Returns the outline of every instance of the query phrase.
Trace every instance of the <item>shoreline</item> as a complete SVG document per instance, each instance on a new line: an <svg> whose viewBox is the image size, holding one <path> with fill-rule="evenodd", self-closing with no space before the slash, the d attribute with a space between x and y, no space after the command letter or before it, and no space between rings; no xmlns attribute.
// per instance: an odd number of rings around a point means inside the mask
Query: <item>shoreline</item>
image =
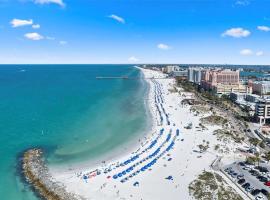
<svg viewBox="0 0 270 200"><path fill-rule="evenodd" d="M152 114L152 129L144 137L137 148L122 149L122 153L111 160L107 161L96 167L90 165L87 167L81 165L74 169L62 170L49 169L49 172L55 181L64 185L68 193L75 194L87 199L110 200L123 200L121 199L146 200L153 199L158 200L171 199L173 200L179 197L182 199L194 199L189 190L190 185L203 171L213 171L211 165L218 155L232 156L237 146L233 142L225 143L218 140L214 132L222 127L218 125L209 125L201 126L201 119L212 115L208 110L206 113L197 113L191 110L192 106L183 103L189 94L183 91L179 88L175 91L175 79L159 79L157 78L166 76L159 72L141 68L144 78L149 84L148 101L149 109ZM221 153L215 150L215 145L221 145L219 147L227 150ZM199 146L207 146L206 151L200 152ZM155 77L156 79L145 79Z"/></svg>
<svg viewBox="0 0 270 200"><path fill-rule="evenodd" d="M156 125L153 119L154 112L153 114L152 112L153 110L149 102L150 96L150 83L144 78L144 74L141 69L140 67L134 66L134 68L138 69L140 72L140 77L141 77L140 81L142 82L140 87L147 87L144 95L143 98L145 109L147 121L147 124L144 131L131 138L127 141L111 151L106 153L100 157L98 156L94 158L90 158L84 161L81 161L70 164L71 163L65 164L66 163L60 164L49 164L48 167L50 171L51 172L55 174L56 173L65 171L68 172L71 170L75 171L78 170L88 170L90 165L91 168L96 168L103 164L103 161L107 161L105 162L108 163L114 162L120 159L129 155L129 152L135 152L139 145L140 147L140 142L138 141L141 141L155 131L156 127Z"/></svg>

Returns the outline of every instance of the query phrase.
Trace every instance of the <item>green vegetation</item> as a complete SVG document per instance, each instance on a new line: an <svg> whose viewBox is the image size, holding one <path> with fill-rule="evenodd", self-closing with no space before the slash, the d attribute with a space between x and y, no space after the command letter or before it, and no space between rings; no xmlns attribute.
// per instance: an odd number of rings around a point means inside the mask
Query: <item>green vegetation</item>
<svg viewBox="0 0 270 200"><path fill-rule="evenodd" d="M264 149L266 146L264 142L262 140L259 144L260 147Z"/></svg>
<svg viewBox="0 0 270 200"><path fill-rule="evenodd" d="M191 83L187 81L183 81L179 80L178 81L177 85L182 87L185 91L190 92L195 92L196 91L195 86Z"/></svg>
<svg viewBox="0 0 270 200"><path fill-rule="evenodd" d="M234 141L234 142L238 143L242 143L243 140L244 142L244 137L240 137L240 134L234 131L230 131L226 129L219 129L214 131L214 135L216 135L219 140L224 140L222 141L229 139L233 139Z"/></svg>
<svg viewBox="0 0 270 200"><path fill-rule="evenodd" d="M191 111L195 113L199 113L197 114L201 113L204 114L209 112L209 108L207 106L203 105L194 105L190 108L190 112Z"/></svg>
<svg viewBox="0 0 270 200"><path fill-rule="evenodd" d="M260 159L261 161L260 156L257 152L255 155L256 156L250 156L246 158L246 162L250 163L251 164L257 164L259 167Z"/></svg>
<svg viewBox="0 0 270 200"><path fill-rule="evenodd" d="M270 151L265 154L265 158L269 163L270 159Z"/></svg>
<svg viewBox="0 0 270 200"><path fill-rule="evenodd" d="M194 92L196 96L200 99L218 107L224 110L231 111L235 117L239 120L243 122L246 121L250 121L254 118L249 115L249 111L247 107L245 108L241 108L233 103L230 99L228 95L224 95L224 94L221 96L220 97L214 94L213 91L206 91L191 83L187 81L178 81L178 85L188 92Z"/></svg>
<svg viewBox="0 0 270 200"><path fill-rule="evenodd" d="M189 191L191 195L193 195L194 198L198 200L211 200L215 199L222 200L229 200L227 199L234 200L243 200L240 195L236 193L236 192L232 187L228 186L224 179L219 175L217 173L213 173L205 171L203 173L199 175L197 179L192 182L189 186Z"/></svg>
<svg viewBox="0 0 270 200"><path fill-rule="evenodd" d="M257 146L260 142L260 140L256 138L250 138L249 140L250 144L255 145L253 146Z"/></svg>
<svg viewBox="0 0 270 200"><path fill-rule="evenodd" d="M200 119L202 123L210 124L215 125L220 125L224 126L228 121L228 120L220 116L216 115L210 115L212 116L205 117Z"/></svg>

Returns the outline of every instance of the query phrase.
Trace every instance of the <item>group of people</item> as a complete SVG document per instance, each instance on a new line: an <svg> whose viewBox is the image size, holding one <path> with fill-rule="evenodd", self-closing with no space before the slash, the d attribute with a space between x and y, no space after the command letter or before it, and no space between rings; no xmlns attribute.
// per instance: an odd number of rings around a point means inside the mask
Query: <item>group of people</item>
<svg viewBox="0 0 270 200"><path fill-rule="evenodd" d="M140 146L144 149L139 148L138 151L132 153L131 157L121 162L114 163L102 170L98 169L88 173L82 175L83 179L87 180L87 179L103 174L108 174L115 173L111 176L108 175L107 178L111 178L111 177L115 180L120 180L121 184L129 180L139 174L149 169L156 164L158 160L170 151L174 147L177 137L181 134L178 128L175 133L176 134L171 133L173 132L170 127L169 132L166 136L164 136L165 129L161 128L158 134L154 139L152 138L148 140L145 144ZM169 117L163 105L164 99L162 92L162 86L156 80L152 79L154 94L155 106L160 118L160 124L163 125L163 115L166 119L166 125L170 126ZM164 137L163 142L159 141L162 136ZM124 168L119 172L115 172L120 168ZM157 143L159 145L156 149ZM146 149L143 147L147 145ZM148 145L146 144L151 143Z"/></svg>

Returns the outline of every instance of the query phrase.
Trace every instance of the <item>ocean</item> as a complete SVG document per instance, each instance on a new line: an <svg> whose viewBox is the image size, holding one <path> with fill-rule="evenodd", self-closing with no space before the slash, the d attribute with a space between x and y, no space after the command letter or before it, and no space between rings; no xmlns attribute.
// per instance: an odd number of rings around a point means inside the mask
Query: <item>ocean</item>
<svg viewBox="0 0 270 200"><path fill-rule="evenodd" d="M94 159L99 159L115 151L122 145L129 142L148 130L150 117L146 105L147 83L141 79L96 79L96 76L118 76L141 77L140 71L131 65L0 65L0 157L0 194L2 200L34 200L38 199L25 183L21 180L18 165L18 160L23 151L30 148L39 147L45 149L46 159L49 165L54 166L68 165Z"/></svg>

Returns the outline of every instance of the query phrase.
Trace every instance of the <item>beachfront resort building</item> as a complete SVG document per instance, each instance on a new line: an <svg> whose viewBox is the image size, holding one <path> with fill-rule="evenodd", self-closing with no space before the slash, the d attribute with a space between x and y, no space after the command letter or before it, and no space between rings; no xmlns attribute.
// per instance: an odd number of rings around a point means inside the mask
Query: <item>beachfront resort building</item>
<svg viewBox="0 0 270 200"><path fill-rule="evenodd" d="M179 66L169 65L171 66L167 66L163 68L163 72L169 74L170 74L175 71L179 71L180 69L180 67Z"/></svg>
<svg viewBox="0 0 270 200"><path fill-rule="evenodd" d="M172 72L172 76L178 80L186 80L188 75L188 71L186 70L180 70L178 71L174 71Z"/></svg>
<svg viewBox="0 0 270 200"><path fill-rule="evenodd" d="M248 102L255 103L259 101L260 97L259 95L253 94L246 94L245 100Z"/></svg>
<svg viewBox="0 0 270 200"><path fill-rule="evenodd" d="M191 67L189 68L188 69L188 75L187 73L188 81L199 85L200 85L202 77L202 70L204 69L197 67Z"/></svg>
<svg viewBox="0 0 270 200"><path fill-rule="evenodd" d="M257 81L252 83L251 83L253 90L253 92L259 95L263 95L268 94L270 93L270 81Z"/></svg>
<svg viewBox="0 0 270 200"><path fill-rule="evenodd" d="M249 87L244 85L240 83L240 79L239 70L234 71L232 70L227 69L223 70L221 69L217 69L219 70L208 70L202 71L202 76L201 85L203 89L212 91L213 92L217 94L230 94L231 92L242 93L250 93L250 91Z"/></svg>
<svg viewBox="0 0 270 200"><path fill-rule="evenodd" d="M255 114L258 119L259 119L260 123L261 124L265 124L266 122L266 120L270 119L270 99L260 99L256 104Z"/></svg>

